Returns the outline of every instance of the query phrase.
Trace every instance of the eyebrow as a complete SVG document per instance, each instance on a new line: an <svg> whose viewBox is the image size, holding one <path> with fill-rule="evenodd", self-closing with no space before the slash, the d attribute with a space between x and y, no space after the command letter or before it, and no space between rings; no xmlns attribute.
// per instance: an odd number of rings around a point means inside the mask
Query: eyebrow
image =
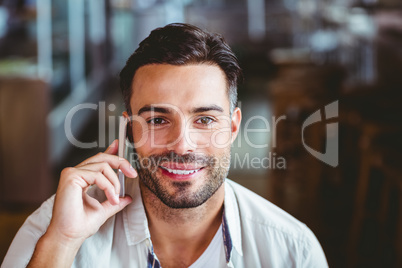
<svg viewBox="0 0 402 268"><path fill-rule="evenodd" d="M170 108L160 107L148 105L147 105L139 109L139 110L137 115L141 115L142 113L149 112L154 112L166 114L171 113L172 111ZM210 106L205 106L194 108L191 111L191 113L195 114L197 113L201 113L209 111L213 111L224 112L224 110L223 108L215 104Z"/></svg>
<svg viewBox="0 0 402 268"><path fill-rule="evenodd" d="M139 115L146 112L153 112L164 113L166 114L171 112L171 109L166 108L162 107L159 107L147 105L139 109L137 116L138 115Z"/></svg>
<svg viewBox="0 0 402 268"><path fill-rule="evenodd" d="M210 105L212 106L207 106L199 107L192 109L192 113L201 113L209 111L213 111L224 112L224 109L221 107L217 105Z"/></svg>

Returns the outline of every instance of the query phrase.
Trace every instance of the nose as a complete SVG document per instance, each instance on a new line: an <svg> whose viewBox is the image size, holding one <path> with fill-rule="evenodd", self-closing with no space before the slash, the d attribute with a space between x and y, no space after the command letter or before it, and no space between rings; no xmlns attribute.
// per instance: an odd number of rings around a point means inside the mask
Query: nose
<svg viewBox="0 0 402 268"><path fill-rule="evenodd" d="M171 131L169 133L169 138L167 146L167 149L176 153L176 154L183 155L192 152L194 152L195 147L191 140L189 138L188 131L189 131L185 123L184 122L182 123L178 123L171 127Z"/></svg>

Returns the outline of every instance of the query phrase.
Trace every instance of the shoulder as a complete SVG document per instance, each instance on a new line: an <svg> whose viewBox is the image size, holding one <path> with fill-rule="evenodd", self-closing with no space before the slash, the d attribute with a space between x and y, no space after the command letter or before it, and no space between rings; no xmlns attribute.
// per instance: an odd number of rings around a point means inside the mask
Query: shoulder
<svg viewBox="0 0 402 268"><path fill-rule="evenodd" d="M286 212L269 201L251 191L235 182L228 180L226 181L234 193L242 220L244 220L274 228L290 234L297 235L307 227L304 224Z"/></svg>
<svg viewBox="0 0 402 268"><path fill-rule="evenodd" d="M270 260L277 259L279 255L288 257L282 261L286 262L290 260L298 266L304 266L308 264L312 267L316 267L316 265L323 267L327 267L325 256L319 242L311 230L303 223L272 203L244 187L228 179L227 184L233 191L237 204L240 217L243 246L249 245L254 246L259 250L264 249L260 254L264 258L269 256Z"/></svg>
<svg viewBox="0 0 402 268"><path fill-rule="evenodd" d="M41 233L40 236L45 232L49 224L52 217L53 208L55 197L55 195L53 195L44 202L42 203L40 207L36 210L27 218L22 227L36 229L38 233Z"/></svg>
<svg viewBox="0 0 402 268"><path fill-rule="evenodd" d="M54 201L55 196L54 195L47 200L34 212L28 217L17 233L12 242L2 263L1 267L25 267L28 263L32 255L37 242L39 239L46 231L51 219Z"/></svg>

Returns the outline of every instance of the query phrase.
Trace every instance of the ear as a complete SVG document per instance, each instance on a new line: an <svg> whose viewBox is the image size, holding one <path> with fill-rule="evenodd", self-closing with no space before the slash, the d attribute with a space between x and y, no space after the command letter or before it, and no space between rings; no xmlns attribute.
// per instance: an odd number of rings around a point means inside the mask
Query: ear
<svg viewBox="0 0 402 268"><path fill-rule="evenodd" d="M126 128L126 136L128 139L130 143L131 143L135 142L133 141L132 124L130 118L130 117L126 111L125 110L122 114L124 117L128 119L127 127Z"/></svg>
<svg viewBox="0 0 402 268"><path fill-rule="evenodd" d="M236 107L233 113L232 112L231 125L231 135L232 133L231 142L232 144L235 140L237 136L240 129L241 120L242 116L241 111L239 107Z"/></svg>

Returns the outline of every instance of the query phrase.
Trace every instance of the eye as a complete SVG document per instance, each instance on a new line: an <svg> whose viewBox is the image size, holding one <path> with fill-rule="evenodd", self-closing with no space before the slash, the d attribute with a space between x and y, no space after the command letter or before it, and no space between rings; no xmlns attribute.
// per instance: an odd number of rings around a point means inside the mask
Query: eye
<svg viewBox="0 0 402 268"><path fill-rule="evenodd" d="M148 119L147 123L153 125L157 125L155 126L161 125L167 123L167 121L165 119L161 118L153 118L149 120Z"/></svg>
<svg viewBox="0 0 402 268"><path fill-rule="evenodd" d="M209 125L213 123L214 122L216 121L213 118L204 116L204 117L199 118L196 122L196 123L204 125Z"/></svg>

